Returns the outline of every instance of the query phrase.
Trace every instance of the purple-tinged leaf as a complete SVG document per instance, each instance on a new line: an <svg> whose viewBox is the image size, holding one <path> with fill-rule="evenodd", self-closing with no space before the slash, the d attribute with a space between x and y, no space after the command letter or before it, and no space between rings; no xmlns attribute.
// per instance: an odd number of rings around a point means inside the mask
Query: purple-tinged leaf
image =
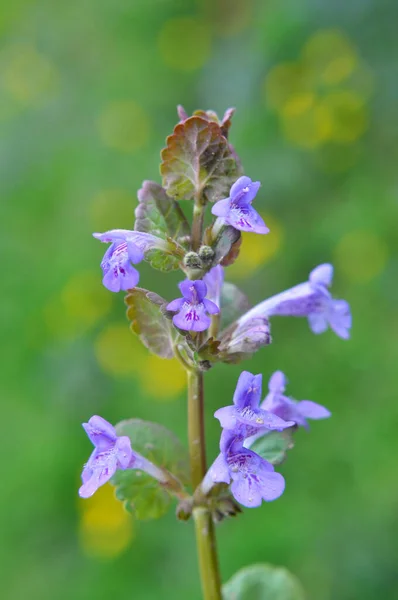
<svg viewBox="0 0 398 600"><path fill-rule="evenodd" d="M144 181L142 187L138 192L138 197L139 203L135 211L136 219L134 229L138 231L146 232L154 234L165 239L169 237L176 240L180 237L189 236L190 230L188 223L178 203L169 197L161 186L155 182L151 181Z"/></svg>
<svg viewBox="0 0 398 600"><path fill-rule="evenodd" d="M128 292L125 298L125 302L127 306L127 316L131 323L131 330L138 335L145 346L153 353L163 358L170 359L174 357L173 342L173 328L169 319L165 317L162 309L167 305L166 301L156 294L140 288L134 288Z"/></svg>
<svg viewBox="0 0 398 600"><path fill-rule="evenodd" d="M226 139L223 135L220 127L217 123L198 116L193 116L178 124L175 128L173 134L167 138L167 146L163 149L161 154L162 162L160 170L163 178L163 185L168 195L178 200L191 199L198 196L205 200L214 202L228 195L231 186L239 177L241 170Z"/></svg>

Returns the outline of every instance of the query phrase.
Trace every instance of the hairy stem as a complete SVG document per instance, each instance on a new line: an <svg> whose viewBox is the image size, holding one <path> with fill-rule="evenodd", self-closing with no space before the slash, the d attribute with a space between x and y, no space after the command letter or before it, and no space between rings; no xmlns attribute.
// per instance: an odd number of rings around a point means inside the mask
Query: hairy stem
<svg viewBox="0 0 398 600"><path fill-rule="evenodd" d="M205 207L200 198L196 198L195 200L193 216L192 228L191 235L191 245L193 251L197 252L201 244L202 239L204 219Z"/></svg>
<svg viewBox="0 0 398 600"><path fill-rule="evenodd" d="M203 373L198 371L188 370L188 431L192 486L194 491L201 482L206 472L205 438L204 421L204 400ZM199 506L194 509L193 514L195 525L196 536L201 582L204 600L222 600L220 579L216 546L215 532L211 514L207 507Z"/></svg>

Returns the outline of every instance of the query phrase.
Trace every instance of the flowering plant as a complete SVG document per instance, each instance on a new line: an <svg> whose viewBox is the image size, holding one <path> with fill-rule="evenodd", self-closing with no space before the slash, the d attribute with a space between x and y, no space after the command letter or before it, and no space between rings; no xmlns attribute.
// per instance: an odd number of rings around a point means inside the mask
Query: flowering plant
<svg viewBox="0 0 398 600"><path fill-rule="evenodd" d="M213 111L197 111L190 118L180 106L178 112L180 119L161 154L162 185L146 180L139 191L134 230L116 230L93 234L96 239L109 244L101 263L104 286L111 292L125 291L128 317L132 328L149 351L167 360L176 357L186 369L188 384L188 427L189 451L163 426L133 418L113 426L100 416L93 416L83 426L95 448L83 470L80 496L87 498L109 479L115 487L117 497L141 519L160 517L167 509L174 497L177 502L177 519L186 520L192 517L195 523L203 597L207 600L237 600L251 596L251 590L264 590L262 597L302 598L301 588L294 576L264 564L242 569L222 588L215 541L215 523L240 512L242 507L258 507L265 501L274 501L285 491L285 479L275 469L285 458L298 427L308 428L308 420L328 418L331 414L326 408L309 400L296 401L284 395L287 379L280 370L270 376L267 396L262 401L262 375L243 371L238 380L233 400L214 412L222 428L218 455L208 468L206 461L203 374L219 362L238 363L271 342L270 319L275 315L307 317L313 333L320 334L330 327L340 338L347 339L351 328L350 307L344 300L334 300L329 291L334 270L330 264L322 264L311 271L309 279L250 308L244 294L235 286L225 281L225 269L238 259L242 230L264 235L270 231L253 205L261 184L243 175L240 161L228 140L233 110L229 108L221 121ZM138 286L140 274L134 266L145 260L155 269L167 272L180 268L184 277L179 286L181 296L170 301ZM183 200L193 209L191 224L181 207ZM215 219L205 228L205 213L209 206Z"/></svg>

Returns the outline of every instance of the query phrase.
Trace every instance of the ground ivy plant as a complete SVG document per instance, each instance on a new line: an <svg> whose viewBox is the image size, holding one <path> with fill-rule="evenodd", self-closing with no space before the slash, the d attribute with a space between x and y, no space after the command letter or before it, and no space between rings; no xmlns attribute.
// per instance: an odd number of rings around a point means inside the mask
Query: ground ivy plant
<svg viewBox="0 0 398 600"><path fill-rule="evenodd" d="M190 117L178 106L179 121L161 153L162 184L145 180L138 194L134 230L119 229L94 234L95 238L109 245L102 260L103 284L111 292L124 292L131 328L149 351L166 360L176 357L186 369L188 384L188 452L173 433L160 424L140 420L137 415L113 426L100 416L92 416L83 426L95 448L83 469L80 496L87 499L109 480L115 487L117 497L140 519L159 518L176 500L178 520L194 519L203 598L207 600L241 600L245 599L300 600L304 594L296 579L284 569L258 564L243 568L222 587L215 540L215 524L242 511L242 507L255 508L266 502L275 500L284 492L285 480L275 469L294 445L294 434L298 427L308 428L308 420L328 418L331 414L325 407L309 400L297 401L286 395L287 378L280 370L270 375L266 397L262 393L262 375L244 371L240 374L232 400L226 399L214 415L221 425L219 452L209 467L206 462L204 374L219 363L235 364L249 358L263 346L270 344L270 319L276 315L307 317L311 330L318 335L330 327L340 338L348 339L351 326L350 308L346 301L333 299L329 291L334 270L331 264L321 264L310 272L308 280L251 307L244 293L226 280L228 266L238 259L242 230L265 236L270 231L253 205L261 185L243 174L241 163L228 138L233 109L228 109L221 121L213 111L197 111ZM174 299L164 299L154 292L138 287L140 276L135 266L145 259L154 269L167 272L180 269L183 275Z"/></svg>

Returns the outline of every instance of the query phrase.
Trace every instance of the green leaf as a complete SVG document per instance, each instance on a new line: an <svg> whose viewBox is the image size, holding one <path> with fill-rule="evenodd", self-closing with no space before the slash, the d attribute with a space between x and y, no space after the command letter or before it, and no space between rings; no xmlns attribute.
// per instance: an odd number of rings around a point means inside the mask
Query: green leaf
<svg viewBox="0 0 398 600"><path fill-rule="evenodd" d="M180 268L181 258L175 255L167 253L162 250L154 248L148 251L145 255L145 260L150 264L152 268L165 272L176 270ZM174 244L171 240L171 246Z"/></svg>
<svg viewBox="0 0 398 600"><path fill-rule="evenodd" d="M265 564L256 564L244 568L238 571L223 587L223 600L305 600L305 594L300 582L296 577L284 568Z"/></svg>
<svg viewBox="0 0 398 600"><path fill-rule="evenodd" d="M142 187L138 192L138 197L139 203L135 211L136 220L134 230L152 233L165 239L169 237L174 239L190 235L190 229L187 221L178 203L168 196L162 186L152 181L144 181Z"/></svg>
<svg viewBox="0 0 398 600"><path fill-rule="evenodd" d="M287 451L294 447L293 434L293 428L280 431L271 431L254 441L250 448L251 449L273 465L280 465L286 458Z"/></svg>
<svg viewBox="0 0 398 600"><path fill-rule="evenodd" d="M173 328L170 320L165 317L163 310L166 305L166 301L156 294L141 288L134 288L128 292L125 298L125 302L127 306L127 316L131 323L131 330L138 335L145 346L153 353L163 358L170 359L174 357L173 342Z"/></svg>
<svg viewBox="0 0 398 600"><path fill-rule="evenodd" d="M123 421L116 425L116 429L118 436L126 435L130 438L133 450L137 452L158 466L166 469L176 477L183 485L189 483L189 463L187 451L173 433L161 425L137 419ZM139 470L129 469L124 471L118 470L110 481L116 488L116 495L118 499L124 502L127 510L134 513L137 519L143 520L156 519L166 513L171 503L172 496L168 489L150 476Z"/></svg>
<svg viewBox="0 0 398 600"><path fill-rule="evenodd" d="M226 327L244 313L251 307L250 303L246 295L235 285L228 282L224 282L221 292L221 324L222 328Z"/></svg>
<svg viewBox="0 0 398 600"><path fill-rule="evenodd" d="M167 194L178 200L192 199L196 194L206 200L213 202L228 196L230 188L242 173L234 152L223 135L219 123L197 116L193 116L180 123L176 126L172 135L167 138L167 146L161 152L162 163L160 169L163 179L163 185L166 190Z"/></svg>

